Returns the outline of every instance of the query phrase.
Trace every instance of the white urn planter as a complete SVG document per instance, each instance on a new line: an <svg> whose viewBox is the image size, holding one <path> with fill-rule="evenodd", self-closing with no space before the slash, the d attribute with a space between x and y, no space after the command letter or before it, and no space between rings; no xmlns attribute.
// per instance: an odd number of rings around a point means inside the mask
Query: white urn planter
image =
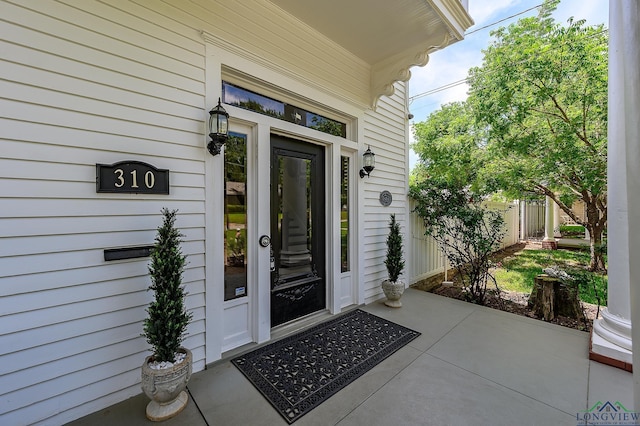
<svg viewBox="0 0 640 426"><path fill-rule="evenodd" d="M387 279L382 282L382 288L387 300L384 302L386 306L397 308L401 307L402 303L400 300L405 288L405 283L401 280L397 280L395 283Z"/></svg>
<svg viewBox="0 0 640 426"><path fill-rule="evenodd" d="M173 417L180 413L185 407L188 401L188 395L185 389L192 372L192 352L184 347L179 350L187 355L182 361L168 368L156 369L151 368L149 364L153 362L153 356L148 356L142 366L142 379L141 386L143 391L151 400L146 408L146 415L149 420L154 421L162 421Z"/></svg>

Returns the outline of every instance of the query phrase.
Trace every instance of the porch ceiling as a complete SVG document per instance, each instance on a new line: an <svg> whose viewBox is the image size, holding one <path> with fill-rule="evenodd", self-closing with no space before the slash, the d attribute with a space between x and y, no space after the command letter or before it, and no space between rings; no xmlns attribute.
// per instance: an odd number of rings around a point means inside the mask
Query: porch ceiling
<svg viewBox="0 0 640 426"><path fill-rule="evenodd" d="M430 53L462 39L465 30L474 23L459 0L334 0L310 1L290 0L270 0L276 5L355 55L371 66L371 93L373 105L379 96L393 94L393 82L409 80L410 75L409 68L415 65L422 66L426 64Z"/></svg>

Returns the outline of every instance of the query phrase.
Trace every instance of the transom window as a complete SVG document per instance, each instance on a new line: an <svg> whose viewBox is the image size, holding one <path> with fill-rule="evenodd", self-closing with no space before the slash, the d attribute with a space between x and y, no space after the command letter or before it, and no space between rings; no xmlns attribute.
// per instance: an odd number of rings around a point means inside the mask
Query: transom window
<svg viewBox="0 0 640 426"><path fill-rule="evenodd" d="M222 101L227 104L235 106L286 121L317 130L329 134L345 138L346 136L346 124L284 102L268 97L238 86L225 81L222 81Z"/></svg>

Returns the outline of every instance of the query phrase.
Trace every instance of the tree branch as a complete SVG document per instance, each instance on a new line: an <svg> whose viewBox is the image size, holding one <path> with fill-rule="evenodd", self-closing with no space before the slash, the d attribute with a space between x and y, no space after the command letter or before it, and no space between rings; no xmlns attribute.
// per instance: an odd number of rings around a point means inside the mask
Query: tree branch
<svg viewBox="0 0 640 426"><path fill-rule="evenodd" d="M539 190L543 192L544 195L548 196L575 222L581 225L585 224L572 210L571 208L564 203L557 197L555 193L545 186L540 184L536 184L536 186Z"/></svg>

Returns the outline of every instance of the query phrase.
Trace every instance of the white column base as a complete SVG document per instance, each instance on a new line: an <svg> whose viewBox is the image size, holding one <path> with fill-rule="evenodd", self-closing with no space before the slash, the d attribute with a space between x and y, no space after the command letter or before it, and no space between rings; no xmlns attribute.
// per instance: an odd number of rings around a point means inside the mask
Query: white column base
<svg viewBox="0 0 640 426"><path fill-rule="evenodd" d="M606 307L601 312L602 317L595 320L593 327L591 348L591 352L605 357L631 365L632 363L632 351L631 324L630 320L611 314Z"/></svg>

